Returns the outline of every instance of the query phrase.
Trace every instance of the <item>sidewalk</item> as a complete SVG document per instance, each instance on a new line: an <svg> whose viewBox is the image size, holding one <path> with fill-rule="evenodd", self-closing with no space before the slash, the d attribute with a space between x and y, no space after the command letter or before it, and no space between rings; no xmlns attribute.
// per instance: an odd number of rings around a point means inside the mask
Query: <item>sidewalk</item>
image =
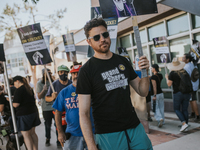
<svg viewBox="0 0 200 150"><path fill-rule="evenodd" d="M165 124L162 128L158 128L157 125L157 121L149 122L150 132L148 135L152 143L154 150L195 150L200 149L200 123L189 122L190 127L189 127L187 132L183 133L180 132L180 127L177 126L181 125L181 123L178 119L175 113L165 113L166 121L165 119ZM57 149L56 144L56 139L55 128L52 122L51 135L51 145L48 147L45 146L45 134L44 121L45 120L41 119L41 125L36 128L36 132L38 136L39 140L39 150L55 150ZM2 150L6 150L5 145L6 143L4 138L4 143L3 147L0 143L0 148L2 148ZM21 150L25 150L24 145L23 147L22 145ZM153 120L156 120L153 118L152 116Z"/></svg>
<svg viewBox="0 0 200 150"><path fill-rule="evenodd" d="M189 125L188 131L183 133L179 131L180 129L181 122L180 122L175 113L165 113L165 124L162 128L158 128L157 125L157 121L149 122L150 132L148 135L152 143L154 150L170 150L168 149L175 150L190 150L188 149L194 150L198 149L200 146L200 140L199 142L200 136L200 123L197 123L189 121ZM154 117L153 120L155 120Z"/></svg>

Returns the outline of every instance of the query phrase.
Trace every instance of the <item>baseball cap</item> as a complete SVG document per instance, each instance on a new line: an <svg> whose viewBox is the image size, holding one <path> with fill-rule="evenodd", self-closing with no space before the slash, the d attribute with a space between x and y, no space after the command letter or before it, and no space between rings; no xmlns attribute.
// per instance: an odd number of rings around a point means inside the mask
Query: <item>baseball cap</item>
<svg viewBox="0 0 200 150"><path fill-rule="evenodd" d="M70 72L71 73L75 72L79 72L79 71L82 66L83 65L76 65L74 66L73 66Z"/></svg>
<svg viewBox="0 0 200 150"><path fill-rule="evenodd" d="M70 70L67 66L63 65L59 66L58 65L57 71L65 71L69 72Z"/></svg>
<svg viewBox="0 0 200 150"><path fill-rule="evenodd" d="M45 68L42 69L42 74L46 73L45 72ZM51 70L47 68L48 73L49 71Z"/></svg>

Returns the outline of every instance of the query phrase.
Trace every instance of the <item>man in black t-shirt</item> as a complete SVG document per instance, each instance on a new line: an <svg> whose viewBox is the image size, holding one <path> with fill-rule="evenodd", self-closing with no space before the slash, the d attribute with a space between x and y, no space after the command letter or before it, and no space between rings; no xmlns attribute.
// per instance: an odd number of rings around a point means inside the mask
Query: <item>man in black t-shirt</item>
<svg viewBox="0 0 200 150"><path fill-rule="evenodd" d="M93 57L80 69L76 92L79 98L79 111L81 128L89 150L95 150L100 149L105 150L116 149L114 150L129 149L140 149L151 150L152 146L150 141L146 134L142 125L139 120L131 103L129 84L132 86L139 95L146 97L149 90L149 79L148 77L140 79L136 74L131 65L126 58L112 53L109 49L111 42L105 21L102 19L93 19L87 23L84 28L88 44L94 49L95 53ZM140 69L149 69L149 62L145 56L140 57L139 65ZM90 118L90 106L92 106L92 111L94 120L96 137L96 145L93 136Z"/></svg>

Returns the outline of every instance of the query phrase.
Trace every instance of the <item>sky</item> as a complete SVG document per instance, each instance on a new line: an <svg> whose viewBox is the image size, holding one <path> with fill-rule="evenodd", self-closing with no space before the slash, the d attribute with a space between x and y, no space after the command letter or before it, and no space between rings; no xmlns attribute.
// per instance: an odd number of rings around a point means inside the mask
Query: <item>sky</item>
<svg viewBox="0 0 200 150"><path fill-rule="evenodd" d="M64 17L60 22L61 30L60 34L58 31L54 30L50 30L51 33L58 36L67 32L66 27L70 28L68 29L70 30L79 29L83 28L85 24L90 18L91 1L89 0L40 0L37 4L36 6L38 10L37 14L47 15L52 14L56 12L56 10L67 8L67 12L65 13ZM19 5L19 6L23 6L23 0L0 0L0 17L2 14L3 10L6 6L8 3L11 7L15 3ZM29 14L25 13L21 13L23 14L20 14L19 18L23 18L22 23L28 22L26 21L29 20ZM36 20L40 20L41 25L46 25L49 23L46 21L41 21L46 19L40 15L36 15ZM4 32L0 32L0 42L1 44L4 40ZM32 4L31 0L28 0L30 4ZM28 23L33 25L33 22Z"/></svg>

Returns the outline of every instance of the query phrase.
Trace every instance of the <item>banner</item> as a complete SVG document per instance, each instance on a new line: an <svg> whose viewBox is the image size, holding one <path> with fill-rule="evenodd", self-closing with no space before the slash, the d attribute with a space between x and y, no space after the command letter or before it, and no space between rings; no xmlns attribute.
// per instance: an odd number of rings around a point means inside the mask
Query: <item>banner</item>
<svg viewBox="0 0 200 150"><path fill-rule="evenodd" d="M157 13L157 7L156 0L99 0L101 10L103 18L116 18L130 16L144 15L148 14Z"/></svg>
<svg viewBox="0 0 200 150"><path fill-rule="evenodd" d="M51 58L47 47L43 36L41 31L40 24L41 23L37 23L37 24L30 25L20 28L17 29L18 34L21 40L21 42L23 46L25 53L31 65L42 65L47 64L51 62L52 62L52 60Z"/></svg>
<svg viewBox="0 0 200 150"><path fill-rule="evenodd" d="M171 62L170 52L169 49L166 37L162 36L162 37L153 38L153 40L155 48L157 58L157 62L160 63L167 63Z"/></svg>
<svg viewBox="0 0 200 150"><path fill-rule="evenodd" d="M3 44L0 44L0 61L5 61L5 56L4 51Z"/></svg>
<svg viewBox="0 0 200 150"><path fill-rule="evenodd" d="M65 50L67 56L67 60L70 61L76 62L77 61L76 54L75 46L74 41L73 33L69 33L65 35L62 35L64 44Z"/></svg>

